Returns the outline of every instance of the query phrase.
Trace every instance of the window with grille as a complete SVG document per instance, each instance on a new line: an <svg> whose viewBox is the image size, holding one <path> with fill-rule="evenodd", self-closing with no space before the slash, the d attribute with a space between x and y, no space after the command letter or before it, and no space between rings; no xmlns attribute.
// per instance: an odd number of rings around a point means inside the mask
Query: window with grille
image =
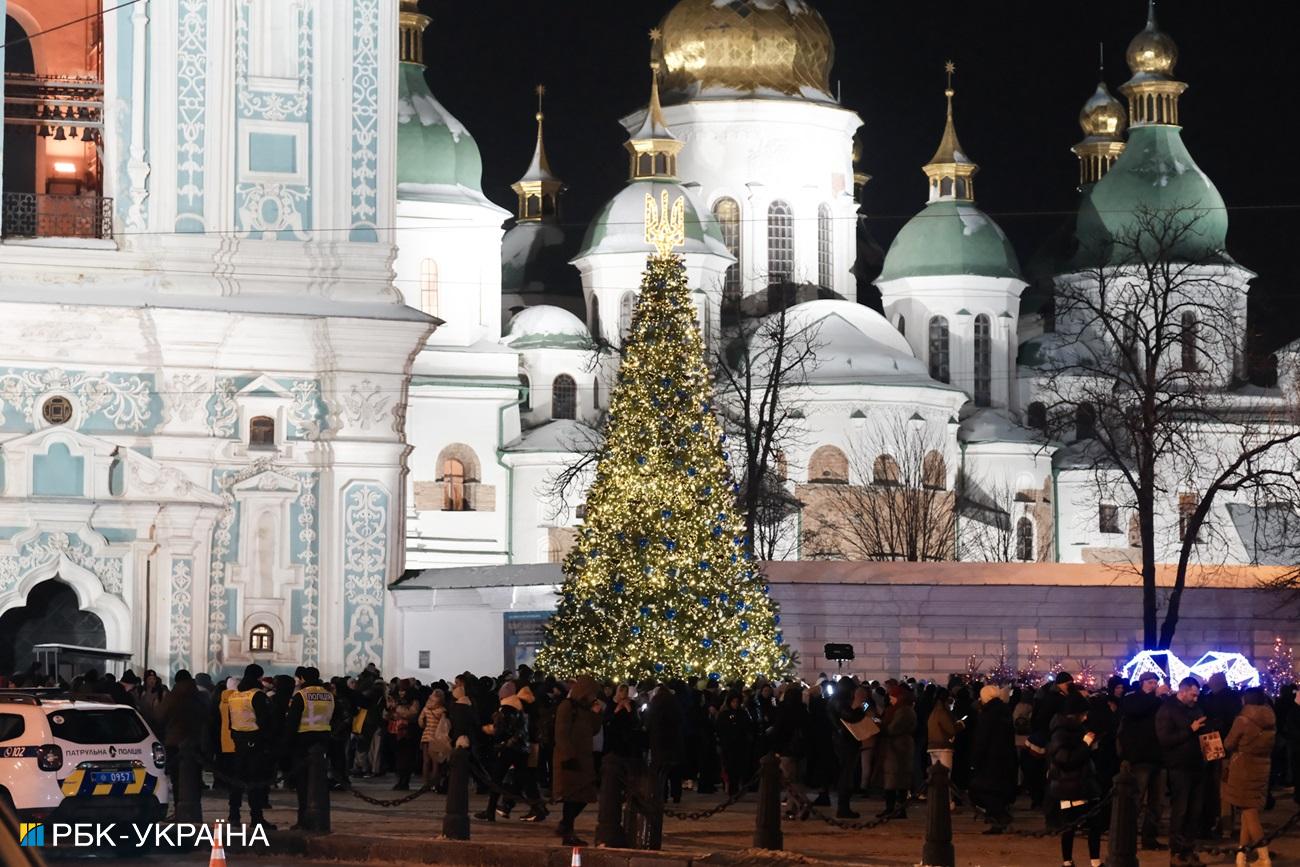
<svg viewBox="0 0 1300 867"><path fill-rule="evenodd" d="M565 419L574 420L576 416L577 393L575 380L567 374L559 374L552 382L552 418L557 419Z"/></svg>
<svg viewBox="0 0 1300 867"><path fill-rule="evenodd" d="M830 206L822 203L818 211L818 263L819 285L824 288L833 288L834 280L833 222Z"/></svg>
<svg viewBox="0 0 1300 867"><path fill-rule="evenodd" d="M52 425L62 425L71 420L73 412L72 404L68 398L57 395L48 399L42 406L42 416L46 422Z"/></svg>
<svg viewBox="0 0 1300 867"><path fill-rule="evenodd" d="M255 447L275 447L275 423L272 418L265 416L257 416L250 419L249 436L249 445Z"/></svg>
<svg viewBox="0 0 1300 867"><path fill-rule="evenodd" d="M258 624L251 628L249 635L249 650L253 652L272 652L274 648L274 632L268 624Z"/></svg>
<svg viewBox="0 0 1300 867"><path fill-rule="evenodd" d="M989 318L986 314L980 314L975 318L974 325L973 356L974 369L973 398L976 405L983 407L989 406L991 402L991 362L992 358L991 325Z"/></svg>
<svg viewBox="0 0 1300 867"><path fill-rule="evenodd" d="M737 260L725 271L722 298L722 309L724 313L730 314L737 310L743 294L741 276L741 237L740 206L733 198L721 198L714 204L713 212L721 233L724 244L729 252Z"/></svg>
<svg viewBox="0 0 1300 867"><path fill-rule="evenodd" d="M950 339L948 322L945 317L937 316L931 319L929 323L929 373L931 378L944 383L950 382L950 360L949 353Z"/></svg>
<svg viewBox="0 0 1300 867"><path fill-rule="evenodd" d="M421 290L421 305L424 312L432 316L437 316L439 307L439 283L437 263L432 259L425 258L421 264L420 286Z"/></svg>
<svg viewBox="0 0 1300 867"><path fill-rule="evenodd" d="M789 282L793 278L794 266L794 240L792 212L790 206L782 201L775 201L768 207L768 284L777 284Z"/></svg>
<svg viewBox="0 0 1300 867"><path fill-rule="evenodd" d="M1032 521L1027 517L1023 517L1018 520L1016 527L1016 559L1022 561L1034 561L1034 529Z"/></svg>
<svg viewBox="0 0 1300 867"><path fill-rule="evenodd" d="M1106 534L1116 534L1120 533L1119 509L1117 505L1111 504L1099 504L1098 518L1099 532Z"/></svg>
<svg viewBox="0 0 1300 867"><path fill-rule="evenodd" d="M468 503L465 493L465 468L463 462L454 458L449 458L444 461L443 468L444 502L443 511L463 511L468 510Z"/></svg>

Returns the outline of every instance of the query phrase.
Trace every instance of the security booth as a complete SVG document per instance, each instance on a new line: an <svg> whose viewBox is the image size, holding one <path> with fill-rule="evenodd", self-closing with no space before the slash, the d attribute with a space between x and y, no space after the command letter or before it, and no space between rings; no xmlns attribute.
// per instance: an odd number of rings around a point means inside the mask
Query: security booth
<svg viewBox="0 0 1300 867"><path fill-rule="evenodd" d="M120 677L130 662L132 655L130 651L117 651L59 643L36 644L33 649L38 668L46 677L53 675L71 684L75 676L91 668Z"/></svg>

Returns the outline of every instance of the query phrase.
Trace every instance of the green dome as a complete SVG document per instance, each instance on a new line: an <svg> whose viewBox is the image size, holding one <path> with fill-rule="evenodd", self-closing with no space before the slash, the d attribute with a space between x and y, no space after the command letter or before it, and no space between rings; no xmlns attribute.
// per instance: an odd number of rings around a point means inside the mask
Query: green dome
<svg viewBox="0 0 1300 867"><path fill-rule="evenodd" d="M1211 180L1199 169L1185 147L1178 126L1152 125L1131 129L1127 147L1104 177L1082 198L1078 220L1079 251L1072 263L1077 267L1122 263L1123 258L1132 258L1132 252L1115 248L1114 239L1152 241L1150 223L1143 229L1143 214L1186 210L1187 219L1196 221L1180 239L1171 256L1174 261L1198 261L1221 257L1226 243L1228 220L1223 199Z"/></svg>
<svg viewBox="0 0 1300 867"><path fill-rule="evenodd" d="M481 194L482 159L477 145L467 129L434 98L425 79L423 65L403 61L399 66L397 173L399 191L418 195L422 186L459 186ZM402 185L413 185L402 191Z"/></svg>
<svg viewBox="0 0 1300 867"><path fill-rule="evenodd" d="M1021 279L1017 257L1006 235L994 221L968 201L940 200L931 203L903 226L888 250L878 282L908 277L966 275Z"/></svg>
<svg viewBox="0 0 1300 867"><path fill-rule="evenodd" d="M708 252L729 256L720 234L709 216L702 218L691 197L677 182L642 179L631 182L612 198L596 216L588 228L580 248L579 258L595 253L620 252L650 252L655 249L645 238L646 194L651 195L658 206L662 201L662 191L668 191L670 205L680 197L684 198L685 244L676 251L682 253Z"/></svg>

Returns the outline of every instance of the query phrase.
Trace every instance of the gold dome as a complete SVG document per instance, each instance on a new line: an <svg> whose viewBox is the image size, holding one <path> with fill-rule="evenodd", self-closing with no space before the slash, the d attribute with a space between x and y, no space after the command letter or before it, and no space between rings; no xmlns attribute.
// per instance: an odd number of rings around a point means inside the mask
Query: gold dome
<svg viewBox="0 0 1300 867"><path fill-rule="evenodd" d="M663 70L662 75L666 102L711 96L758 95L785 96L831 102L829 76L834 54L833 40L824 19L804 0L681 0L661 21Z"/></svg>
<svg viewBox="0 0 1300 867"><path fill-rule="evenodd" d="M1118 141L1122 140L1128 124L1127 115L1122 105L1110 92L1103 81L1081 109L1079 116L1079 124L1087 139Z"/></svg>
<svg viewBox="0 0 1300 867"><path fill-rule="evenodd" d="M1177 46L1171 37L1159 30L1156 21L1153 0L1149 1L1148 19L1145 29L1134 37L1127 48L1126 59L1133 76L1153 76L1161 78L1171 78L1178 56Z"/></svg>

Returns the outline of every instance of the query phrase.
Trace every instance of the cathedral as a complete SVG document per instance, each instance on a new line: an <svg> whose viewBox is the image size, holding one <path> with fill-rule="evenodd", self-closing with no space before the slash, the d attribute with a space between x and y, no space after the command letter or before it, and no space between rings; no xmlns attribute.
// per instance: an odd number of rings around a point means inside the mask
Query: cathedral
<svg viewBox="0 0 1300 867"><path fill-rule="evenodd" d="M721 360L746 352L775 316L816 341L816 362L783 388L792 432L772 471L785 506L770 528L772 559L924 559L1076 563L1130 561L1141 542L1132 510L1099 483L1086 404L1077 405L1069 433L1047 421L1058 414L1048 370L1069 351L1052 298L1097 278L1100 250L1143 214L1189 205L1204 212L1201 246L1224 251L1228 221L1221 197L1182 143L1175 44L1151 16L1128 48L1127 111L1102 82L1081 109L1079 213L1023 268L1002 228L975 203L977 164L957 138L962 106L951 75L932 105L937 150L923 166L872 166L916 175L917 212L888 247L879 276L880 311L857 302L863 156L854 141L863 119L839 102L829 83L835 43L825 22L805 0L679 0L653 34L644 108L625 118L627 181L571 245L561 218L564 184L548 162L541 87L531 159L523 146L513 214L490 200L474 135L430 91L422 43L429 20L414 0L183 0L136 3L26 43L22 38L84 14L85 0L0 0L6 19L0 316L0 628L22 626L0 651L0 667L25 664L34 641L108 648L157 671L233 669L256 659L272 672L308 662L326 671L355 670L374 660L387 673L425 673L449 660L523 659L552 606L556 571L583 519L583 462L596 446L650 245L643 229L646 198L685 201L684 258L705 345ZM936 504L934 547L916 558L845 529L845 490L896 487L914 473ZM1249 271L1227 258L1213 266L1241 328L1206 345L1224 361L1207 374L1229 399L1242 370ZM1261 563L1252 509L1223 498L1210 560ZM1176 559L1188 507L1175 479L1153 539L1160 560ZM1253 397L1280 408L1284 387ZM1282 359L1282 383L1295 382L1293 363Z"/></svg>

